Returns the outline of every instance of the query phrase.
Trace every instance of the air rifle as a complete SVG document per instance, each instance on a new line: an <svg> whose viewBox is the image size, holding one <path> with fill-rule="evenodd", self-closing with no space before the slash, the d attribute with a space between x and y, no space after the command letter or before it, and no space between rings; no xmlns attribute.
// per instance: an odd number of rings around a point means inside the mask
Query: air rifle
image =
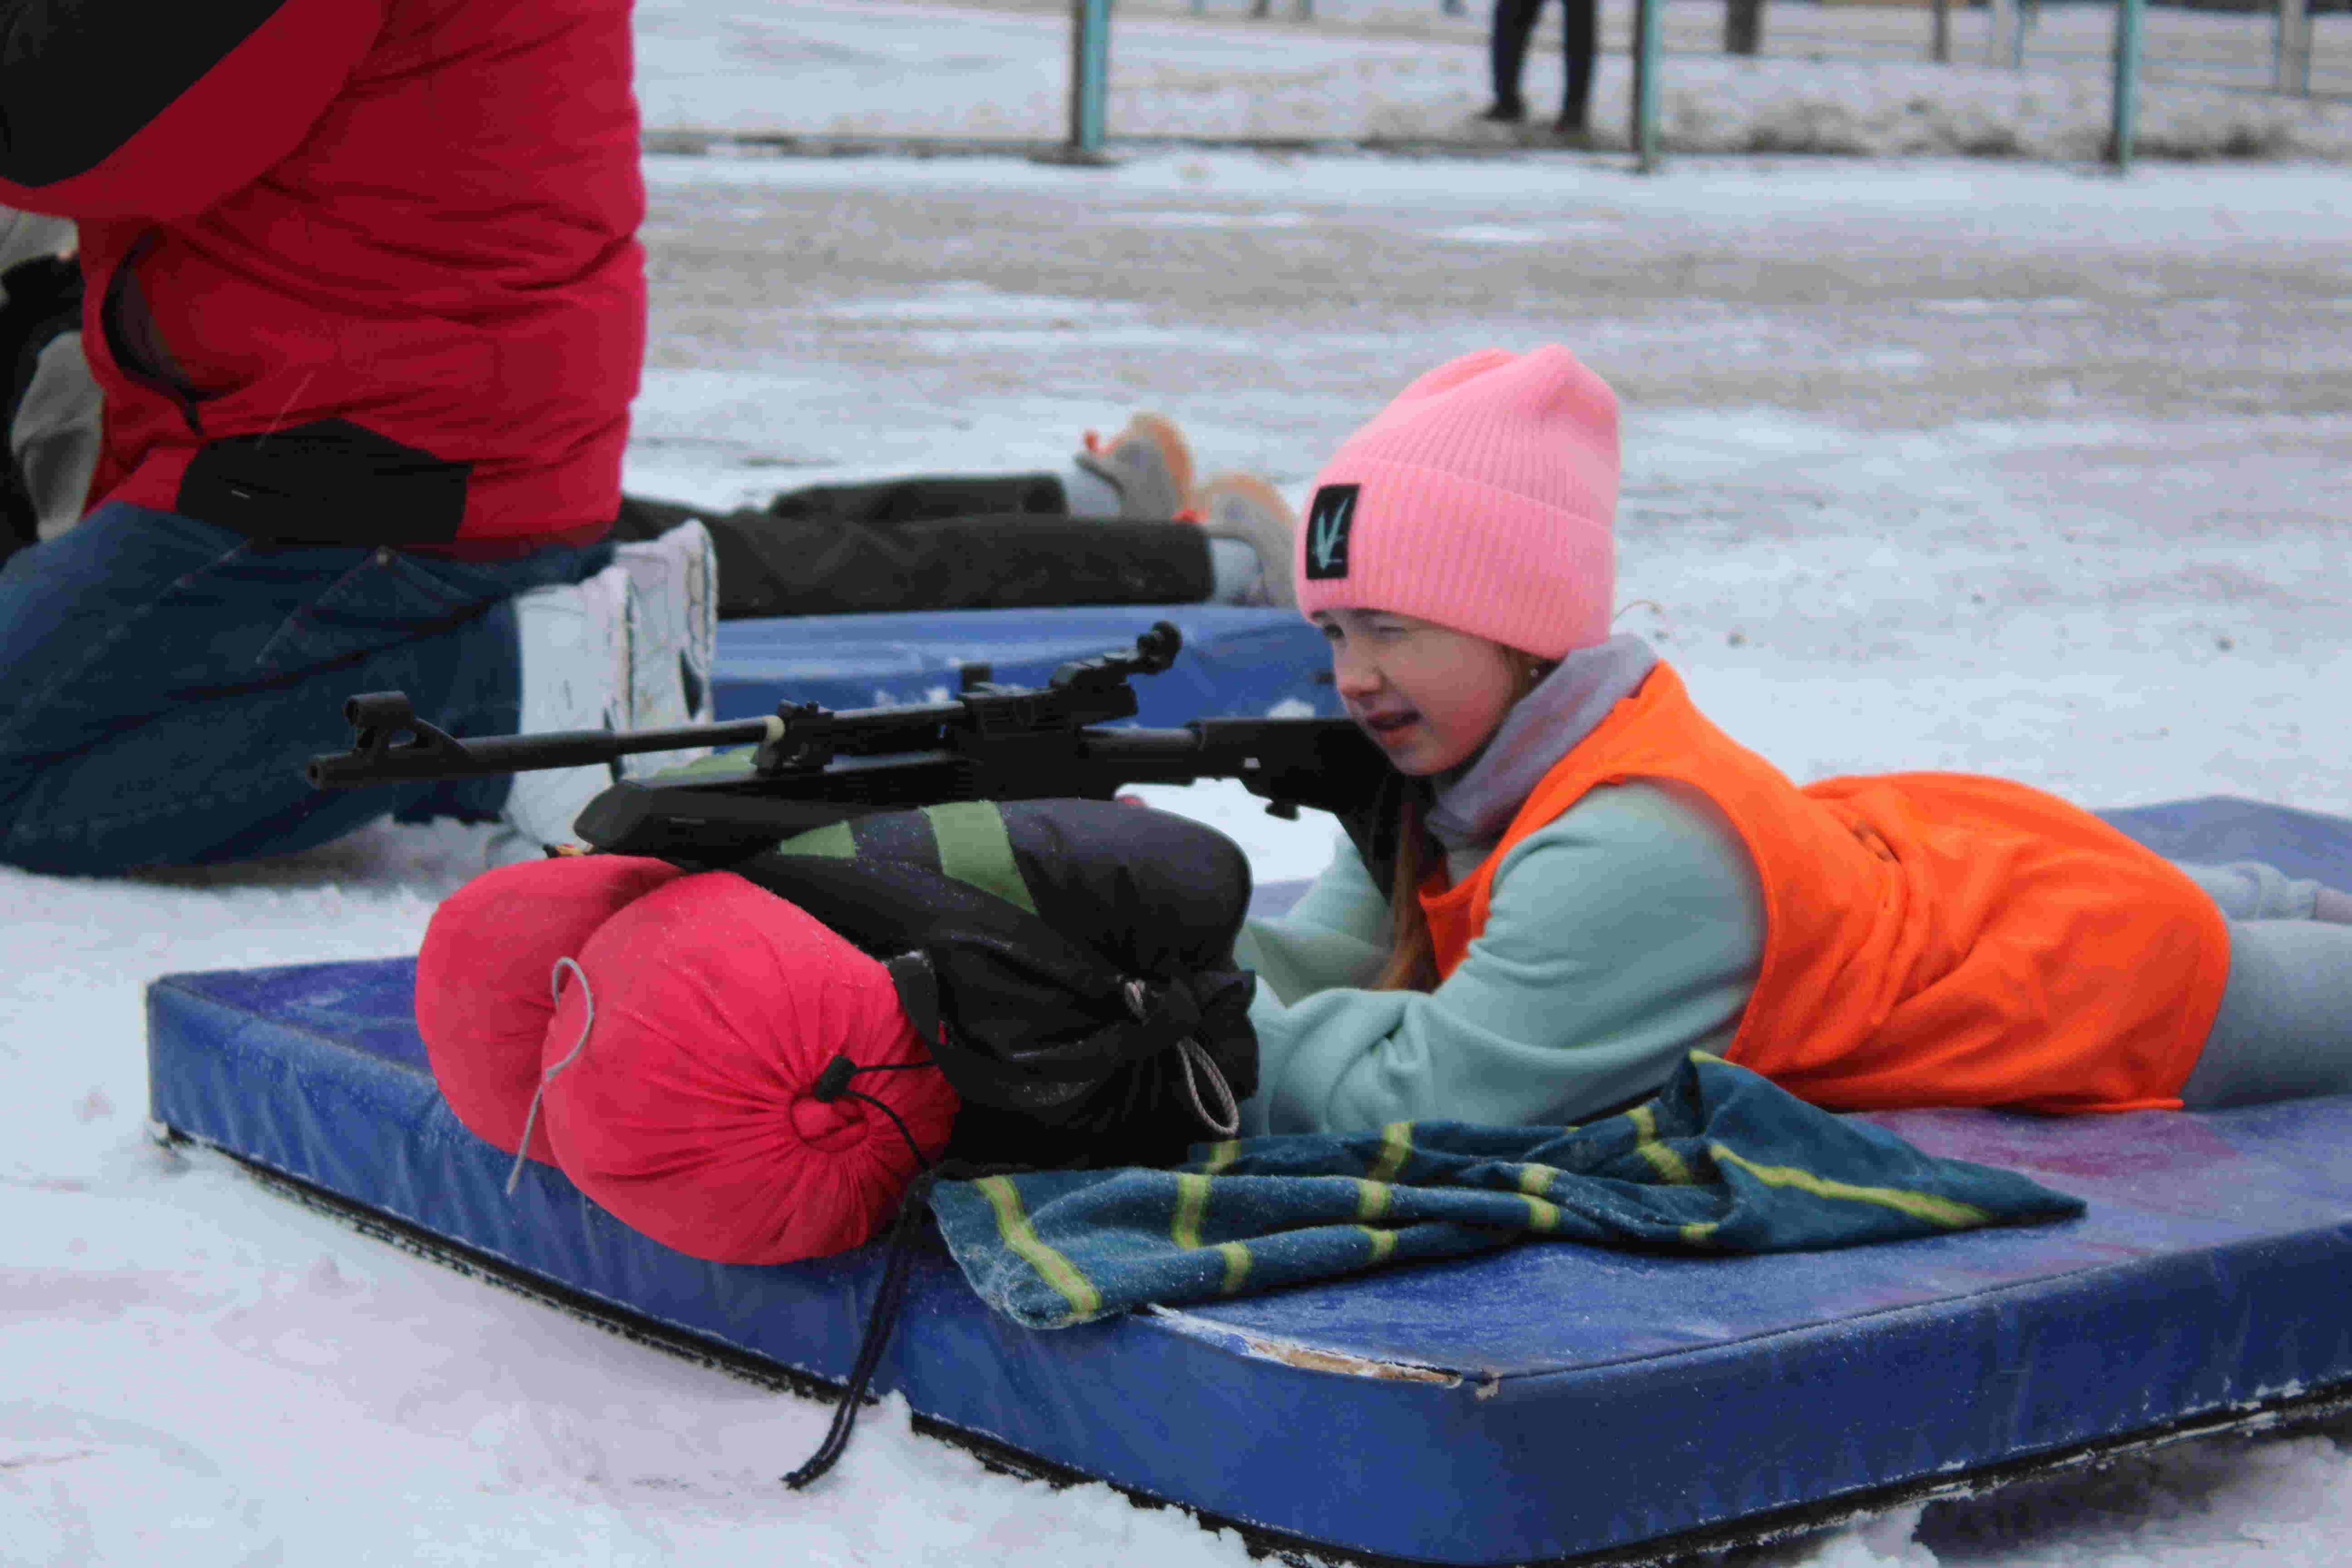
<svg viewBox="0 0 2352 1568"><path fill-rule="evenodd" d="M1182 643L1178 627L1162 620L1137 639L1133 648L1071 661L1057 668L1042 689L993 683L986 666L964 666L961 691L945 701L839 711L788 701L761 719L640 731L568 731L459 740L418 718L403 692L356 695L344 707L354 733L351 751L312 758L305 775L319 789L611 763L626 755L701 747L742 747L646 781L621 781L593 799L573 825L583 842L604 851L720 864L773 847L779 838L868 813L955 801L1079 797L1108 799L1125 785L1235 778L1285 818L1304 805L1347 816L1366 810L1394 774L1383 753L1351 721L1339 719L1205 719L1171 730L1119 726L1139 710L1130 678L1168 669Z"/></svg>

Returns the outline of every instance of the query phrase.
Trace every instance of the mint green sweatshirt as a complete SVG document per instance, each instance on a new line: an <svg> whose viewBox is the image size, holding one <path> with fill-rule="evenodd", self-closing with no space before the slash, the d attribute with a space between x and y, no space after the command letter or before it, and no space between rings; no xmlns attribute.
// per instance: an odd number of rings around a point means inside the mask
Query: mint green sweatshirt
<svg viewBox="0 0 2352 1568"><path fill-rule="evenodd" d="M1413 1118L1517 1125L1576 1123L1654 1092L1688 1051L1727 1047L1760 966L1765 924L1757 874L1729 823L1697 792L1662 781L1632 781L1598 789L1514 847L1497 869L1487 923L1454 972L1433 993L1365 991L1387 955L1388 902L1345 839L1331 865L1286 916L1246 924L1236 954L1260 978L1251 1014L1260 1046L1259 1091L1243 1106L1243 1132L1356 1132ZM1532 784L1647 673L1655 658L1623 637L1570 658L1518 710L1485 754L1439 795L1432 818L1457 880L1488 854Z"/></svg>
<svg viewBox="0 0 2352 1568"><path fill-rule="evenodd" d="M1453 974L1433 993L1365 991L1387 955L1388 904L1344 839L1332 864L1286 917L1246 925L1236 953L1260 978L1251 1014L1260 1044L1260 1089L1244 1107L1243 1132L1360 1131L1405 1119L1445 1119L1499 1124L1573 1124L1654 1092L1691 1048L1723 1051L1734 1033L1760 963L1764 921L1759 890L1730 829L1703 800L1673 785L1632 783L1599 789L1513 849L1497 872L1486 928Z"/></svg>

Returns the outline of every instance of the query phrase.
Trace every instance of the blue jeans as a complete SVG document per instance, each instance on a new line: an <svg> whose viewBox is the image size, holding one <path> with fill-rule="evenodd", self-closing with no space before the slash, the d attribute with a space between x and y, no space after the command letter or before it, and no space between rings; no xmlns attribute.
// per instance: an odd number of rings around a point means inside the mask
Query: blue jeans
<svg viewBox="0 0 2352 1568"><path fill-rule="evenodd" d="M313 847L386 815L494 819L510 785L506 778L313 792L300 772L311 754L347 749L343 700L367 690L405 690L420 715L457 735L511 732L519 723L520 663L511 596L533 587L583 580L610 561L610 546L551 547L520 559L480 563L362 546L273 548L184 515L109 502L61 536L16 554L0 572L0 862L46 873L109 874L137 868L218 862Z"/></svg>

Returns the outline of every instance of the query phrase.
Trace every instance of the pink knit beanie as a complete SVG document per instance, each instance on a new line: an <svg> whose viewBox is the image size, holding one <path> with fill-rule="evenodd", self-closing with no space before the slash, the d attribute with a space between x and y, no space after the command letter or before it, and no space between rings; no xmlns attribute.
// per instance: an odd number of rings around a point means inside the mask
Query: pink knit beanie
<svg viewBox="0 0 2352 1568"><path fill-rule="evenodd" d="M1607 639L1614 590L1613 521L1620 468L1616 400L1609 386L1562 347L1547 345L1522 355L1493 348L1456 358L1417 378L1382 412L1345 441L1318 477L1307 519L1297 534L1296 597L1301 613L1344 607L1388 610L1465 631L1548 658Z"/></svg>

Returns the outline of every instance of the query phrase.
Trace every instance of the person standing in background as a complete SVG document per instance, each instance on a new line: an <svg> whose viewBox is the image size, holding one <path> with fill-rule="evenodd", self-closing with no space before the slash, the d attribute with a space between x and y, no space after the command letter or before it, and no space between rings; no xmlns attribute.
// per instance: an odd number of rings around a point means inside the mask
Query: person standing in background
<svg viewBox="0 0 2352 1568"><path fill-rule="evenodd" d="M1496 0L1490 36L1490 62L1494 101L1479 118L1493 122L1518 125L1528 118L1521 86L1527 54L1545 0ZM1589 134L1590 97L1597 63L1599 26L1599 0L1562 0L1564 76L1563 101L1554 128L1563 137L1580 141Z"/></svg>

